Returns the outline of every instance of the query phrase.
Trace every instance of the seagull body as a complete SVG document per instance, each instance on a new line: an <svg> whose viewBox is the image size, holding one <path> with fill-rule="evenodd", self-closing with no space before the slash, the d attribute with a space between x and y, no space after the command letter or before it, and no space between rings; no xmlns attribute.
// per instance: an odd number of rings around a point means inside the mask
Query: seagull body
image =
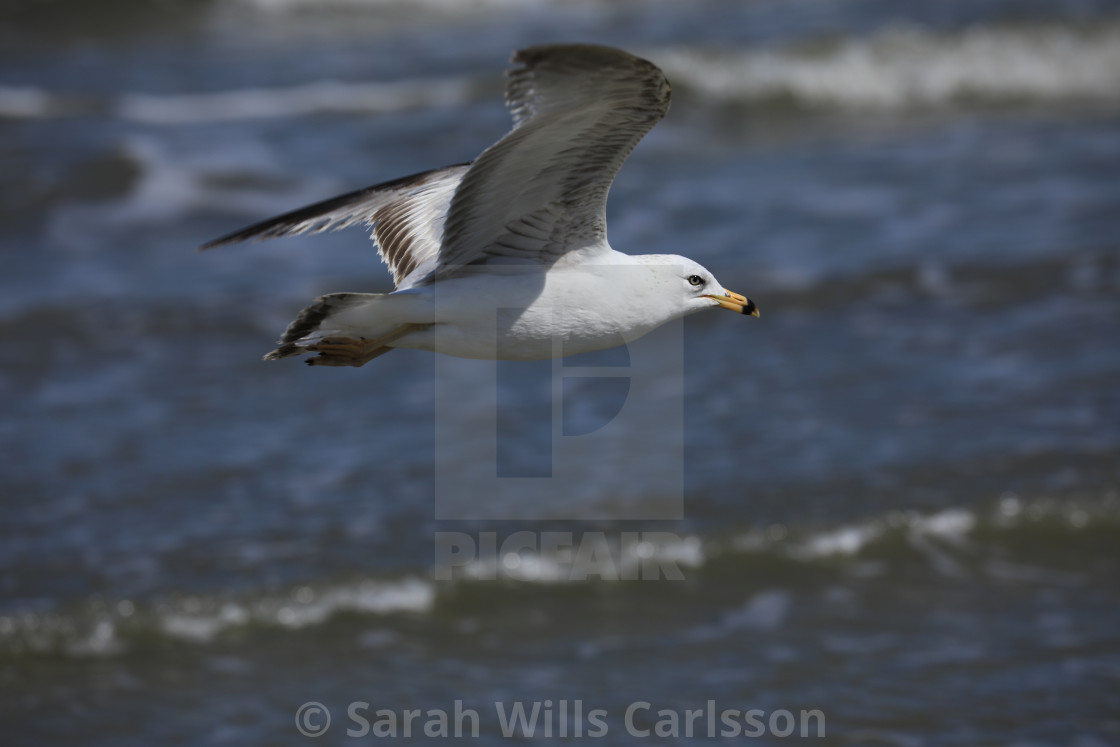
<svg viewBox="0 0 1120 747"><path fill-rule="evenodd" d="M635 145L668 111L669 84L657 66L622 51L593 45L546 45L515 52L505 95L514 120L514 129L472 162L421 173L337 197L259 223L203 245L204 249L232 242L334 230L358 224L371 225L380 256L391 268L397 290L389 294L335 293L320 297L291 323L267 360L312 353L311 365L359 366L395 348L416 348L465 358L527 360L554 358L626 344L670 320L716 306L757 317L757 308L747 297L725 290L700 264L679 255L628 255L613 250L606 241L606 195L618 169Z"/></svg>

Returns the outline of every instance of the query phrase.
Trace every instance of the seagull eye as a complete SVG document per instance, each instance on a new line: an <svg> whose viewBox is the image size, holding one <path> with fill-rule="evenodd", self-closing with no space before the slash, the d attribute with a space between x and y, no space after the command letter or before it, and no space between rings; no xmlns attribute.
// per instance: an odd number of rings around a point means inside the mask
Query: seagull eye
<svg viewBox="0 0 1120 747"><path fill-rule="evenodd" d="M704 281L702 277L698 275L692 275L688 277L688 282L693 286L698 286L703 285Z"/></svg>

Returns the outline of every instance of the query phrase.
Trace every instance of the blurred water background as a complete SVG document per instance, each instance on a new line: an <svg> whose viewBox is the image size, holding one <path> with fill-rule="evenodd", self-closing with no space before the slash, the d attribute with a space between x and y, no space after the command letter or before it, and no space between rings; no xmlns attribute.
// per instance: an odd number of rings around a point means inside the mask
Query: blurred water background
<svg viewBox="0 0 1120 747"><path fill-rule="evenodd" d="M0 491L0 741L7 745L304 744L292 720L300 703L319 700L336 714L323 744L347 744L345 705L358 699L383 708L449 708L456 698L483 713L480 743L501 743L494 702L574 699L610 712L612 741L626 741L620 716L633 700L663 708L822 709L831 744L1117 744L1120 733L1120 4L1101 0L780 1L250 0L102 2L6 2L0 12ZM402 350L355 371L259 361L283 327L312 296L336 290L385 291L390 281L360 230L195 253L198 243L280 211L407 173L471 159L508 129L501 78L510 51L533 43L580 40L618 45L661 64L674 85L674 108L625 165L610 198L611 244L630 253L679 252L693 257L762 306L761 321L704 313L684 323L684 520L673 522L437 522L433 510L433 357ZM676 533L684 582L567 582L559 560L543 552L496 581L432 579L436 530L621 532L638 528ZM637 492L658 493L653 472L624 475ZM644 434L654 461L657 434Z"/></svg>

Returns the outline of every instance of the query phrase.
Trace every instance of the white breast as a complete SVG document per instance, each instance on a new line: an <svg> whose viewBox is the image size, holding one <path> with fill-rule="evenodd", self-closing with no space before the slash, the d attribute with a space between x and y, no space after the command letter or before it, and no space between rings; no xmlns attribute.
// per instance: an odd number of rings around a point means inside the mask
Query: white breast
<svg viewBox="0 0 1120 747"><path fill-rule="evenodd" d="M484 272L443 280L424 290L432 293L435 327L399 340L396 346L429 350L462 357L485 359L524 360L544 359L602 349L632 341L681 313L658 293L660 279L656 268L634 263L630 256L617 254L625 259L615 263L559 263L545 271L539 267L519 267L496 271L492 264Z"/></svg>

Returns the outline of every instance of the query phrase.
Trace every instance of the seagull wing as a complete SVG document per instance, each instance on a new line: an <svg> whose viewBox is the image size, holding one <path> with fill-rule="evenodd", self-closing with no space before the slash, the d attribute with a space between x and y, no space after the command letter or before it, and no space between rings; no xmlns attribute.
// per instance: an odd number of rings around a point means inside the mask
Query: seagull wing
<svg viewBox="0 0 1120 747"><path fill-rule="evenodd" d="M252 239L263 239L336 230L359 224L373 225L372 237L382 259L391 269L395 285L399 288L409 287L417 280L430 275L436 266L444 224L453 195L470 164L461 164L416 174L380 184L333 198L268 219L205 244L201 250Z"/></svg>
<svg viewBox="0 0 1120 747"><path fill-rule="evenodd" d="M202 245L202 249L248 240L322 232L362 224L373 227L372 236L399 289L434 281L436 267L448 268L506 258L529 259L549 264L568 251L606 243L606 196L619 168L640 139L667 113L670 97L669 84L654 64L616 49L590 45L545 45L515 52L507 86L507 104L514 118L514 129L472 163L423 172L349 193L269 219Z"/></svg>
<svg viewBox="0 0 1120 747"><path fill-rule="evenodd" d="M443 269L510 258L529 259L549 264L570 250L606 244L606 196L620 166L639 141L668 111L671 90L661 70L650 62L612 48L589 45L547 45L524 49L514 53L505 96L515 122L512 131L484 152L465 173L452 198L443 233L438 265Z"/></svg>

